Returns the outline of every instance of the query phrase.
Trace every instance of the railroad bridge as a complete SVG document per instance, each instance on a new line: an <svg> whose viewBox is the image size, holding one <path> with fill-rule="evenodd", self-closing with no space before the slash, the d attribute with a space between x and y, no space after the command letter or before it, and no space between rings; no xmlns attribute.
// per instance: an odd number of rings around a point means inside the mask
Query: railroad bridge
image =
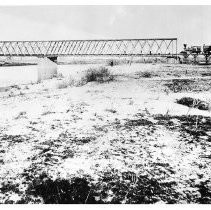
<svg viewBox="0 0 211 210"><path fill-rule="evenodd" d="M26 56L47 57L51 59L52 61L56 61L58 56L134 56L167 57L177 57L177 38L155 38L153 39L112 39L90 40L68 40L46 41L0 41L0 56Z"/></svg>

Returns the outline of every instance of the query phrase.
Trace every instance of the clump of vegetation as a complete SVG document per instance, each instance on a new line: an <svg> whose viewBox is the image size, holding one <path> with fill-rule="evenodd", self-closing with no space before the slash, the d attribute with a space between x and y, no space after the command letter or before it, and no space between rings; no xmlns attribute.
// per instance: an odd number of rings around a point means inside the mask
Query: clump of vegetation
<svg viewBox="0 0 211 210"><path fill-rule="evenodd" d="M174 203L178 203L182 200L191 203L211 203L210 195L211 196L210 180L203 181L196 185L193 183L196 189L197 195L189 192L181 193L176 190L177 186L177 182L168 180L164 181L147 174L135 173L132 171L121 172L115 169L110 169L101 173L98 179L94 180L88 175L78 176L66 179L60 177L54 178L45 172L38 174L34 174L34 171L28 178L24 175L25 179L24 183L29 187L22 189L19 185L11 182L3 183L0 189L0 193L7 194L3 203L20 203L18 204L31 203L58 204L140 204L167 203L171 204ZM152 167L159 170L163 174L167 170L174 172L169 164L157 162L159 163L153 163ZM18 195L19 199L15 200L10 196L16 194Z"/></svg>
<svg viewBox="0 0 211 210"><path fill-rule="evenodd" d="M145 204L156 203L160 201L167 203L177 203L177 194L172 187L176 184L173 182L165 183L163 182L161 183L157 180L146 175L139 175L129 171L119 174L114 171L111 171L103 174L105 175L102 178L101 183L98 187L97 192L100 192L100 197L104 203L117 204Z"/></svg>
<svg viewBox="0 0 211 210"><path fill-rule="evenodd" d="M207 79L197 79L199 80L191 79L173 79L169 84L169 82L166 84L164 85L166 86L173 92L177 93L178 92L185 92L189 91L190 92L194 92L209 91L211 88L211 81Z"/></svg>
<svg viewBox="0 0 211 210"><path fill-rule="evenodd" d="M146 71L144 73L143 71L140 75L140 77L149 78L153 77L152 76L152 74L150 72Z"/></svg>
<svg viewBox="0 0 211 210"><path fill-rule="evenodd" d="M207 77L211 76L211 73L209 72L203 72L202 71L201 76L206 77L207 75Z"/></svg>
<svg viewBox="0 0 211 210"><path fill-rule="evenodd" d="M200 193L200 197L197 199L197 203L204 204L211 204L211 185L210 180L205 180L207 181L204 181L197 185L198 188Z"/></svg>
<svg viewBox="0 0 211 210"><path fill-rule="evenodd" d="M27 113L25 111L21 111L21 113L20 111L17 117L15 117L16 121L18 119L24 118L27 118Z"/></svg>
<svg viewBox="0 0 211 210"><path fill-rule="evenodd" d="M1 136L0 139L1 142L5 141L9 143L8 146L18 143L20 143L25 141L29 138L27 136L23 135L9 135L5 134Z"/></svg>
<svg viewBox="0 0 211 210"><path fill-rule="evenodd" d="M57 87L59 89L63 89L69 87L75 86L76 87L82 86L88 83L89 82L91 82L95 81L100 83L112 81L114 80L114 77L107 68L103 67L98 67L100 68L91 68L86 71L84 76L81 79L77 80L71 77L65 78L58 82Z"/></svg>
<svg viewBox="0 0 211 210"><path fill-rule="evenodd" d="M88 69L85 75L84 79L88 84L88 82L92 82L94 81L102 83L105 82L113 81L114 79L114 77L107 68L103 67L98 67L100 68L92 68Z"/></svg>
<svg viewBox="0 0 211 210"><path fill-rule="evenodd" d="M120 61L113 59L109 59L111 60L107 60L107 65L112 67L113 66L121 64L120 63Z"/></svg>
<svg viewBox="0 0 211 210"><path fill-rule="evenodd" d="M60 178L54 179L44 172L39 175L34 177L30 182L23 198L17 202L20 203L36 202L38 200L46 204L124 204L122 203L131 204L145 204L156 203L160 201L167 203L177 203L179 195L174 189L175 182L160 182L157 180L146 175L137 175L133 172L130 171L121 173L113 169L108 171L103 172L99 179L94 181L90 177L85 175L82 177L75 177L69 180Z"/></svg>
<svg viewBox="0 0 211 210"><path fill-rule="evenodd" d="M73 78L71 77L64 79L58 82L60 83L57 84L57 88L59 89L63 89L74 85L75 82Z"/></svg>
<svg viewBox="0 0 211 210"><path fill-rule="evenodd" d="M105 111L110 112L114 114L115 113L116 113L118 112L114 109L105 109Z"/></svg>
<svg viewBox="0 0 211 210"><path fill-rule="evenodd" d="M147 71L139 71L141 72L137 72L137 74L139 77L140 78L151 78L157 76L158 76L155 72Z"/></svg>
<svg viewBox="0 0 211 210"><path fill-rule="evenodd" d="M50 110L43 112L41 115L43 116L51 114L54 114L56 112L48 111Z"/></svg>
<svg viewBox="0 0 211 210"><path fill-rule="evenodd" d="M127 123L126 121L125 126L133 127L136 126L153 126L153 123L152 122L148 120L143 118L138 118L140 119L135 119L127 120Z"/></svg>
<svg viewBox="0 0 211 210"><path fill-rule="evenodd" d="M209 110L209 103L208 103L204 101L199 100L201 99L197 99L189 97L182 97L182 98L177 100L177 103L183 105L193 108L196 108L200 110Z"/></svg>
<svg viewBox="0 0 211 210"><path fill-rule="evenodd" d="M174 79L169 83L165 84L171 91L175 93L179 92L192 90L192 86L194 82L194 80L186 79Z"/></svg>
<svg viewBox="0 0 211 210"><path fill-rule="evenodd" d="M1 185L0 189L0 193L6 195L6 197L5 195L5 199L4 204L13 204L16 202L8 197L10 196L7 196L7 195L12 194L20 194L21 192L19 190L19 186L18 184L13 182L14 181L5 181L7 182L2 182Z"/></svg>
<svg viewBox="0 0 211 210"><path fill-rule="evenodd" d="M196 116L197 115L190 116L192 115L171 116L159 115L157 115L153 118L159 121L156 123L159 125L163 125L169 129L172 130L177 130L177 129L181 131L181 135L183 138L183 140L187 140L187 141L191 142L194 140L198 141L200 137L205 137L210 141L211 138L209 133L211 128L211 121L210 117L206 117L198 115ZM179 123L177 124L174 123L175 120L178 120ZM188 137L187 138L187 134L191 135L192 138Z"/></svg>
<svg viewBox="0 0 211 210"><path fill-rule="evenodd" d="M47 204L83 204L87 202L92 203L91 197L88 197L90 190L89 182L84 178L74 178L71 182L65 179L61 179L57 178L58 179L54 180L47 175L48 174L43 173L36 179L34 179L27 189L27 194L42 198L44 203Z"/></svg>
<svg viewBox="0 0 211 210"><path fill-rule="evenodd" d="M59 82L57 85L58 90L59 89L63 89L68 87L77 86L75 87L81 86L85 84L86 84L86 80L85 82L83 78L80 80L76 80L70 76L67 78L63 79L60 81Z"/></svg>

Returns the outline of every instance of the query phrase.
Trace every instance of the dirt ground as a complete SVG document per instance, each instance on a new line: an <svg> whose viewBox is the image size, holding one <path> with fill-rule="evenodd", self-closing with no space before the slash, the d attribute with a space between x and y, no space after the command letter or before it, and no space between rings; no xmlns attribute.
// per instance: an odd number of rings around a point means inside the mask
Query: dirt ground
<svg viewBox="0 0 211 210"><path fill-rule="evenodd" d="M65 67L64 75L38 84L16 85L0 92L0 203L211 203L211 183L210 179L211 171L211 105L211 67L202 66L171 64L134 64L107 67L114 77L113 81L101 83L97 82L90 82L86 84L62 85L67 83L67 78L79 81L86 70L80 72L80 65L76 74L67 76L68 72L68 66ZM207 108L203 111L196 106L189 106L177 103L178 100L185 97L195 99L207 104Z"/></svg>

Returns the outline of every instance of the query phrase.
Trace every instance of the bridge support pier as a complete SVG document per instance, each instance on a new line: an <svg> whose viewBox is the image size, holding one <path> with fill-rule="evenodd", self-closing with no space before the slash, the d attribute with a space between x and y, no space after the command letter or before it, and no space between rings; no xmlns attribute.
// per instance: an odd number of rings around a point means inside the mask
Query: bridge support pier
<svg viewBox="0 0 211 210"><path fill-rule="evenodd" d="M48 58L40 58L38 63L37 66L38 77L37 82L39 82L43 80L50 79L57 75L57 64Z"/></svg>
<svg viewBox="0 0 211 210"><path fill-rule="evenodd" d="M48 59L55 63L57 63L57 61L58 57L56 56L52 56L54 57L47 57Z"/></svg>
<svg viewBox="0 0 211 210"><path fill-rule="evenodd" d="M205 54L205 61L207 65L209 62L209 57L210 55L209 54Z"/></svg>
<svg viewBox="0 0 211 210"><path fill-rule="evenodd" d="M194 62L193 60L194 64L197 64L197 55L198 57L197 53L196 56L194 53L193 58L194 56Z"/></svg>

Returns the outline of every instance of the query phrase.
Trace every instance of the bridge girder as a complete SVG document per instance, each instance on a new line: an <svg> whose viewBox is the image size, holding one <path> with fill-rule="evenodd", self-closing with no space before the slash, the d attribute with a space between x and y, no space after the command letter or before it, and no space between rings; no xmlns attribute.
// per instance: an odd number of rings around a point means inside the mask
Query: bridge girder
<svg viewBox="0 0 211 210"><path fill-rule="evenodd" d="M177 38L157 38L153 39L126 39L92 40L69 40L47 41L0 41L0 56L28 56L47 57L70 56L163 56L165 57L177 55Z"/></svg>

